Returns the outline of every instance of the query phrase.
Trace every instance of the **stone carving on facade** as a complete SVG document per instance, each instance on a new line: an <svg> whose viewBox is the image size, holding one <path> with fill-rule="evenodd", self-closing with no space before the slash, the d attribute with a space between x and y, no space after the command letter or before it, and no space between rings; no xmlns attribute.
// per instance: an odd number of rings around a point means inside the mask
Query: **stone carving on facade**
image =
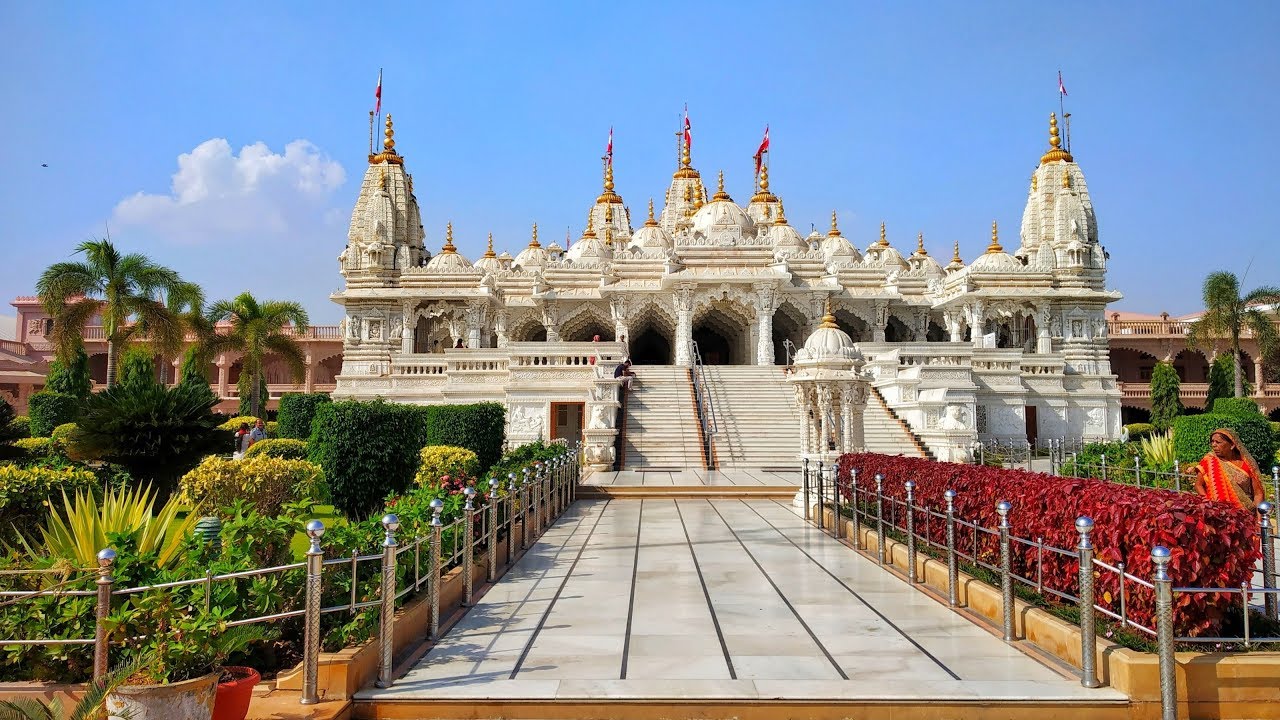
<svg viewBox="0 0 1280 720"><path fill-rule="evenodd" d="M515 435L531 437L541 437L543 425L543 411L541 407L534 407L520 404L512 409L509 419L510 432Z"/></svg>
<svg viewBox="0 0 1280 720"><path fill-rule="evenodd" d="M968 418L968 411L962 406L953 404L947 406L944 414L939 420L938 424L941 429L952 431L961 431L969 429Z"/></svg>

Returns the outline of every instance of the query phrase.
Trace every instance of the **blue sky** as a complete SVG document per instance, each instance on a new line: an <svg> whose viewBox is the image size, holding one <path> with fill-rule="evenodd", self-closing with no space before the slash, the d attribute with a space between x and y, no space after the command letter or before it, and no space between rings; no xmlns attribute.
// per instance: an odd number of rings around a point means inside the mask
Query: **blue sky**
<svg viewBox="0 0 1280 720"><path fill-rule="evenodd" d="M239 3L7 3L0 5L0 250L0 295L30 294L40 270L107 229L120 248L142 251L204 285L212 301L248 289L260 297L302 300L317 322L336 322L339 312L326 296L341 285L336 263L368 152L368 118L378 67L385 67L383 108L395 116L398 146L414 175L429 247L438 250L450 219L461 251L475 258L491 230L500 249L519 250L536 220L547 237L578 236L600 184L600 159L609 126L614 126L617 185L638 225L649 196L661 197L674 167L674 130L687 101L695 134L694 163L707 178L723 168L731 195L744 203L751 193L751 158L766 122L772 127L772 187L786 202L788 219L804 232L839 210L842 230L862 246L875 240L882 219L895 246L910 248L921 231L932 254L948 256L957 239L967 261L983 252L993 218L1014 247L1030 174L1046 144L1048 113L1057 109L1056 74L1060 66L1068 89L1074 152L1086 175L1111 263L1107 285L1126 294L1116 309L1183 314L1199 307L1199 282L1210 269L1248 272L1244 285L1280 284L1274 212L1280 177L1268 159L1277 143L1280 3L1163 3L482 3Z"/></svg>

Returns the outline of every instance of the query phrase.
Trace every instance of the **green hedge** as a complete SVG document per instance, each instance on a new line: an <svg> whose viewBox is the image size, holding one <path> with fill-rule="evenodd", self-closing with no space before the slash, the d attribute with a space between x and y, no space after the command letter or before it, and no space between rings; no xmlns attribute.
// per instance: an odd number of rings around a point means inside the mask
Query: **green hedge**
<svg viewBox="0 0 1280 720"><path fill-rule="evenodd" d="M361 520L382 509L384 497L391 493L400 494L411 488L420 460L419 452L427 443L427 415L423 407L390 403L379 400L371 402L350 401L322 403L317 408L308 445L311 461L321 466L329 484L334 506L353 520Z"/></svg>
<svg viewBox="0 0 1280 720"><path fill-rule="evenodd" d="M485 479L483 483L487 487L487 478L496 477L500 479L505 487L509 479L507 474L514 473L521 475L522 469L536 461L545 461L567 453L566 447L557 443L545 443L539 439L508 452L484 474Z"/></svg>
<svg viewBox="0 0 1280 720"><path fill-rule="evenodd" d="M280 398L277 419L279 430L279 437L304 440L311 436L312 422L320 405L333 402L327 393L286 393Z"/></svg>
<svg viewBox="0 0 1280 720"><path fill-rule="evenodd" d="M1241 415L1261 415L1261 410L1255 401L1246 397L1237 398L1231 397L1229 398L1220 398L1215 400L1212 408L1212 412L1218 414Z"/></svg>
<svg viewBox="0 0 1280 720"><path fill-rule="evenodd" d="M498 403L478 403L467 405L435 405L426 407L428 422L427 445L445 445L465 448L475 452L479 462L479 472L483 473L500 459L505 439L505 407Z"/></svg>
<svg viewBox="0 0 1280 720"><path fill-rule="evenodd" d="M65 423L74 422L80 414L82 407L82 400L74 395L41 391L29 397L28 408L30 434L34 437L48 437L54 428Z"/></svg>
<svg viewBox="0 0 1280 720"><path fill-rule="evenodd" d="M1274 457L1276 448L1270 424L1262 414L1246 415L1237 415L1217 413L1208 413L1194 416L1184 416L1175 419L1173 424L1175 451L1178 460L1184 463L1198 462L1209 450L1209 438L1214 430L1225 427L1236 431L1246 447L1261 467L1267 467L1270 459Z"/></svg>
<svg viewBox="0 0 1280 720"><path fill-rule="evenodd" d="M1134 441L1147 437L1156 431L1156 426L1151 423L1135 423L1124 426L1128 433L1129 440Z"/></svg>
<svg viewBox="0 0 1280 720"><path fill-rule="evenodd" d="M308 447L306 441L288 438L270 438L254 443L246 452L244 457L264 456L295 460L307 460L309 456Z"/></svg>

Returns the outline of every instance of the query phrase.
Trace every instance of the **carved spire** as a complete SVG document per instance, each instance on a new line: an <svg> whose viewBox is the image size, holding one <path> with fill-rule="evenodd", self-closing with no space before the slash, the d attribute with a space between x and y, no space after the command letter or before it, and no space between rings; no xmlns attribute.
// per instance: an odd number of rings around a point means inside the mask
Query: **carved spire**
<svg viewBox="0 0 1280 720"><path fill-rule="evenodd" d="M403 158L396 152L395 147L394 132L392 118L389 113L386 117L384 134L383 151L375 155L371 154L369 158L370 165L382 162L388 162L394 164L403 164Z"/></svg>
<svg viewBox="0 0 1280 720"><path fill-rule="evenodd" d="M528 248L539 248L541 247L540 243L538 239L538 227L536 221L532 226L532 236Z"/></svg>
<svg viewBox="0 0 1280 720"><path fill-rule="evenodd" d="M594 229L594 223L593 218L590 214L588 217L588 223L583 235L584 238L593 238L597 237L596 233Z"/></svg>
<svg viewBox="0 0 1280 720"><path fill-rule="evenodd" d="M779 199L778 206L778 215L776 220L777 224L784 225L788 223L785 217L785 210L784 203Z"/></svg>
<svg viewBox="0 0 1280 720"><path fill-rule="evenodd" d="M713 195L712 202L727 201L733 201L729 195L725 190L724 181L724 175L722 169L718 174L717 192Z"/></svg>
<svg viewBox="0 0 1280 720"><path fill-rule="evenodd" d="M880 233L879 238L877 244L881 247L889 247L886 235L886 224L882 221L880 228Z"/></svg>
<svg viewBox="0 0 1280 720"><path fill-rule="evenodd" d="M493 246L493 236L492 232L488 232L488 236L487 249L483 257L488 258L496 258Z"/></svg>
<svg viewBox="0 0 1280 720"><path fill-rule="evenodd" d="M820 328L829 329L839 329L836 319L833 313L831 296L828 296L825 302L824 313L821 319L821 323Z"/></svg>
<svg viewBox="0 0 1280 720"><path fill-rule="evenodd" d="M916 253L917 255L924 256L929 255L923 244L923 234L921 231L918 235L918 239Z"/></svg>
<svg viewBox="0 0 1280 720"><path fill-rule="evenodd" d="M951 262L958 265L963 263L959 250L959 245L958 240L954 242L953 257Z"/></svg>
<svg viewBox="0 0 1280 720"><path fill-rule="evenodd" d="M991 241L986 251L987 254L1000 253L1004 252L998 237L998 228L997 221L993 220L992 224Z"/></svg>
<svg viewBox="0 0 1280 720"><path fill-rule="evenodd" d="M654 202L652 196L648 202L648 217L645 223L645 227L654 227L658 225L654 213Z"/></svg>
<svg viewBox="0 0 1280 720"><path fill-rule="evenodd" d="M622 199L614 190L614 184L613 167L612 163L606 159L604 173L603 192L597 199L597 204L621 203Z"/></svg>
<svg viewBox="0 0 1280 720"><path fill-rule="evenodd" d="M841 234L838 228L838 222L837 213L834 209L831 214L831 221L830 228L827 234L830 237L837 237Z"/></svg>
<svg viewBox="0 0 1280 720"><path fill-rule="evenodd" d="M451 254L456 253L456 247L454 246L452 224L450 220L447 224L446 233L446 238L445 243L442 249L442 253L447 254Z"/></svg>

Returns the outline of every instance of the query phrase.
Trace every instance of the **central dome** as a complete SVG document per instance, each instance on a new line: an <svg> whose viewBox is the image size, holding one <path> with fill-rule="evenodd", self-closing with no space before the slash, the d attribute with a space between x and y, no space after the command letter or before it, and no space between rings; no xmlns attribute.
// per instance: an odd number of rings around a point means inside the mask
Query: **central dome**
<svg viewBox="0 0 1280 720"><path fill-rule="evenodd" d="M717 191L712 200L696 212L692 219L692 229L694 234L708 237L730 235L728 236L754 237L756 233L755 224L745 210L732 201L731 197L724 191L723 173L720 173Z"/></svg>

